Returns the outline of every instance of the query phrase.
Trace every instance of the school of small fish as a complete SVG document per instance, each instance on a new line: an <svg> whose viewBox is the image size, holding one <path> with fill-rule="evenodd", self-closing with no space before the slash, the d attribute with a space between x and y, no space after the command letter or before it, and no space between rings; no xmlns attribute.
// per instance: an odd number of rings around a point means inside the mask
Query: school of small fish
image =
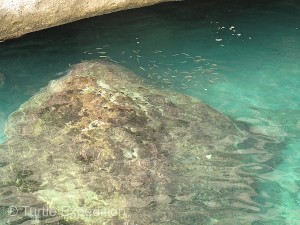
<svg viewBox="0 0 300 225"><path fill-rule="evenodd" d="M104 45L89 51L85 51L82 53L123 65L131 69L142 76L147 77L154 84L162 87L163 88L171 88L178 87L178 83L184 89L194 86L198 86L200 87L204 85L201 79L205 78L208 82L212 83L216 81L220 78L220 74L218 72L219 67L216 63L212 63L201 55L195 55L188 52L171 52L161 49L154 49L148 52L142 49L141 46L142 41L138 38L136 38L136 48L121 50L116 55L116 52L110 51L110 45ZM203 90L207 91L207 87L203 87Z"/></svg>

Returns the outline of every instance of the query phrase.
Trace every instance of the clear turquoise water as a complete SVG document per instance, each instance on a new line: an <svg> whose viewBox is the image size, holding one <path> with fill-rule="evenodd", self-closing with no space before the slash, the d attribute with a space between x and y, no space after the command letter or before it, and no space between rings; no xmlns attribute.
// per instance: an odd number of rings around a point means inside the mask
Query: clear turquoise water
<svg viewBox="0 0 300 225"><path fill-rule="evenodd" d="M285 145L279 150L280 154L272 165L274 169L270 172L259 174L252 173L257 181L258 203L264 206L260 216L262 222L254 224L300 224L300 62L300 4L295 1L237 1L211 1L207 4L194 1L169 3L153 7L128 11L86 20L25 36L19 39L0 43L0 72L6 76L0 88L0 141L4 139L4 125L9 114L50 81L63 75L70 65L87 59L104 58L122 64L161 87L174 89L198 98L232 118L239 121L245 121L251 124L252 129L284 141Z"/></svg>

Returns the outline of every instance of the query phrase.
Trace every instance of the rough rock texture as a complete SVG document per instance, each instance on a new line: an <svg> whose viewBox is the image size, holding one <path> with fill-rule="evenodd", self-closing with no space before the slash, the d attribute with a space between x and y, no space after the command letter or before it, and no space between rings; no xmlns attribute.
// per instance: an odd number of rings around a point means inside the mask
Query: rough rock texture
<svg viewBox="0 0 300 225"><path fill-rule="evenodd" d="M162 2L171 1L169 0L88 0L84 1L80 0L48 0L50 1L42 0L0 0L0 41L13 38L18 37L27 33L40 30L51 27L90 17L109 13L121 10L151 5Z"/></svg>
<svg viewBox="0 0 300 225"><path fill-rule="evenodd" d="M249 224L257 219L255 214L261 207L251 199L255 194L252 175L267 172L272 168L266 165L273 155L264 149L267 145L276 144L276 140L266 137L260 138L246 131L239 130L233 122L218 112L197 100L184 95L168 91L158 90L147 84L139 77L122 67L99 61L76 64L65 77L52 82L10 116L6 130L8 139L0 148L0 213L0 222L11 220L15 224L29 224L32 219L42 220L45 225L60 221L64 224L212 224ZM245 154L248 159L247 164L242 160ZM37 213L33 210L44 208L44 211ZM17 214L13 216L7 214L7 209L10 214ZM9 206L18 207L12 210Z"/></svg>

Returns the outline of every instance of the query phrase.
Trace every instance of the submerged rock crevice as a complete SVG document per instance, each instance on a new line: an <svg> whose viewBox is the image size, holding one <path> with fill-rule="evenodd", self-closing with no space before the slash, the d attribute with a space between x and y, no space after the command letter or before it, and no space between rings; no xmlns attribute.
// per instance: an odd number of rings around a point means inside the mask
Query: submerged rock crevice
<svg viewBox="0 0 300 225"><path fill-rule="evenodd" d="M259 167L263 168L263 161L258 162L254 159L246 165L243 160L246 150L236 147L254 136L247 131L240 130L230 119L196 99L170 91L156 89L125 68L105 61L89 61L75 65L65 76L51 83L10 115L6 128L7 140L0 148L1 155L5 155L1 162L0 174L3 180L0 186L0 207L7 208L12 205L36 208L47 207L55 210L56 215L43 218L44 222L65 220L70 224L144 224L232 224L232 217L245 221L255 220L255 214L261 207L251 199L256 193L253 187L254 180L249 174ZM263 148L267 141L257 139L254 146L248 146L248 149L256 148L261 160L264 155L270 157L270 153ZM15 217L5 216L12 220L17 220L27 216L21 209ZM9 187L12 193L5 196Z"/></svg>

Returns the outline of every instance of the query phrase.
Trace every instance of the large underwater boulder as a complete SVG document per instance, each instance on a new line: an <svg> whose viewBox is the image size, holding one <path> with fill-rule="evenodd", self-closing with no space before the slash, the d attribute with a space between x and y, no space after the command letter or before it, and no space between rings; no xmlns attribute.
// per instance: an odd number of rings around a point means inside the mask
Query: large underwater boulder
<svg viewBox="0 0 300 225"><path fill-rule="evenodd" d="M78 0L51 0L47 1L43 0L1 0L0 5L0 41L17 37L32 32L64 24L85 18L109 13L121 10L141 7L156 4L162 2L171 1L169 0L88 0L84 1Z"/></svg>
<svg viewBox="0 0 300 225"><path fill-rule="evenodd" d="M254 213L261 209L251 198L256 195L251 174L271 171L265 163L273 157L263 147L273 141L265 136L261 141L247 131L240 130L230 119L196 99L167 90L158 90L124 67L101 61L90 61L74 65L67 75L51 83L10 115L6 128L7 140L0 148L0 212L2 208L2 221L11 221L15 224L29 224L33 219L40 220L45 224L54 224L58 221L65 221L60 224L202 224L247 224L255 219ZM248 158L247 165L243 160L245 154ZM248 154L253 156L252 162Z"/></svg>

